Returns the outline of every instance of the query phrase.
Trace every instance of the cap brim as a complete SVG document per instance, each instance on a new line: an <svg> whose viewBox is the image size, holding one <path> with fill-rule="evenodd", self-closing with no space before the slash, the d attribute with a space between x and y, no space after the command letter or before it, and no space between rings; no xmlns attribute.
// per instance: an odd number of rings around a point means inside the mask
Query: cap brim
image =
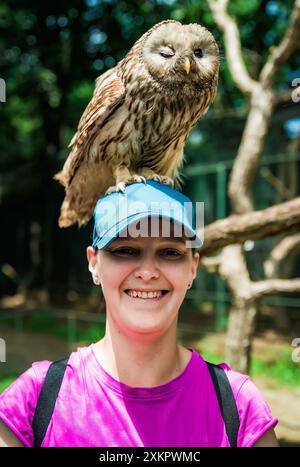
<svg viewBox="0 0 300 467"><path fill-rule="evenodd" d="M93 248L104 249L110 245L120 234L130 226L137 222L150 217L155 217L166 219L180 225L184 228L184 232L187 238L186 239L190 248L199 248L204 244L200 237L196 234L194 230L187 225L180 222L171 216L168 216L159 214L156 216L148 213L137 213L129 217L131 219L127 218L115 225L113 229L97 241L93 243Z"/></svg>

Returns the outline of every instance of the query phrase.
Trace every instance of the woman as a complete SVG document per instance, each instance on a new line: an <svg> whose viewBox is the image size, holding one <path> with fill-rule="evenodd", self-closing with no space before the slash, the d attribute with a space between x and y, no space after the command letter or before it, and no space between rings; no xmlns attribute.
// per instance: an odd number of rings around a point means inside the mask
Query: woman
<svg viewBox="0 0 300 467"><path fill-rule="evenodd" d="M41 446L230 446L215 390L207 365L196 349L188 349L178 343L176 337L179 310L188 289L196 276L199 257L197 250L202 242L196 231L195 212L190 210L191 201L179 192L150 179L146 184L136 183L126 186L125 193L113 193L100 199L95 208L93 245L87 248L88 267L95 285L101 286L106 305L106 325L105 336L97 342L78 349L70 355L53 414ZM32 423L40 391L51 361L36 362L0 396L0 444L34 446ZM278 446L273 427L278 423L261 394L248 376L231 370L224 362L221 366L230 383L239 416L238 446Z"/></svg>

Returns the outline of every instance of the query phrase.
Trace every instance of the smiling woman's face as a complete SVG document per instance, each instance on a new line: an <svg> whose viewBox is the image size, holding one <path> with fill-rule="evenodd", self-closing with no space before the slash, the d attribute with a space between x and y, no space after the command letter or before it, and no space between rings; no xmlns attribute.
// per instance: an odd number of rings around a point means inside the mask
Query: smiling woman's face
<svg viewBox="0 0 300 467"><path fill-rule="evenodd" d="M185 296L188 285L196 277L199 258L199 253L193 254L191 248L187 247L183 238L174 237L171 230L171 236L167 238L161 237L127 237L115 239L105 250L95 251L92 247L88 247L87 254L89 265L89 269L96 284L101 282L107 309L107 318L126 334L161 334L165 332L172 326L177 326L178 312Z"/></svg>

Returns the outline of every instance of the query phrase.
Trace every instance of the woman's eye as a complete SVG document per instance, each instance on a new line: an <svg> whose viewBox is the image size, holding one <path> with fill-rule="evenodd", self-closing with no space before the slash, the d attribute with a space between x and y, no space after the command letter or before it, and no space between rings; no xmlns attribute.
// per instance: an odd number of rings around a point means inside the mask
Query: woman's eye
<svg viewBox="0 0 300 467"><path fill-rule="evenodd" d="M131 248L121 248L119 249L113 250L111 251L114 255L115 254L123 256L132 256L138 253L137 251Z"/></svg>
<svg viewBox="0 0 300 467"><path fill-rule="evenodd" d="M139 251L135 249L131 248L117 248L119 249L112 250L108 249L108 251L112 254L117 256L128 257L135 257L139 255ZM160 253L162 257L169 258L176 258L181 257L184 255L182 253L172 248L167 248L169 249L165 249Z"/></svg>
<svg viewBox="0 0 300 467"><path fill-rule="evenodd" d="M163 251L163 256L172 257L178 257L182 256L182 254L176 250L172 249L167 249Z"/></svg>
<svg viewBox="0 0 300 467"><path fill-rule="evenodd" d="M203 56L203 52L201 48L198 48L194 50L194 55L198 58L202 58Z"/></svg>

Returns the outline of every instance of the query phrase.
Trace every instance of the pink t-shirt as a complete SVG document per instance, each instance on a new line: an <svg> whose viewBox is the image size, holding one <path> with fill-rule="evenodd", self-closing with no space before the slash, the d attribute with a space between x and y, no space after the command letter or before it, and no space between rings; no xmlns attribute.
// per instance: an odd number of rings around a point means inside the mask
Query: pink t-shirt
<svg viewBox="0 0 300 467"><path fill-rule="evenodd" d="M52 418L41 447L64 447L68 446L81 447L129 447L175 447L229 446L229 444L214 387L207 367L202 357L195 349L191 349L191 358L184 371L179 375L165 384L154 387L131 387L114 379L101 366L94 348L94 343L86 347L78 347L76 351L71 353ZM37 361L0 395L0 419L9 427L25 446L33 446L32 420L37 401L50 361ZM249 376L233 371L226 363L222 363L230 381L237 404L240 420L240 428L238 438L238 446L251 446L271 427L277 425L278 419L274 418L267 403Z"/></svg>

